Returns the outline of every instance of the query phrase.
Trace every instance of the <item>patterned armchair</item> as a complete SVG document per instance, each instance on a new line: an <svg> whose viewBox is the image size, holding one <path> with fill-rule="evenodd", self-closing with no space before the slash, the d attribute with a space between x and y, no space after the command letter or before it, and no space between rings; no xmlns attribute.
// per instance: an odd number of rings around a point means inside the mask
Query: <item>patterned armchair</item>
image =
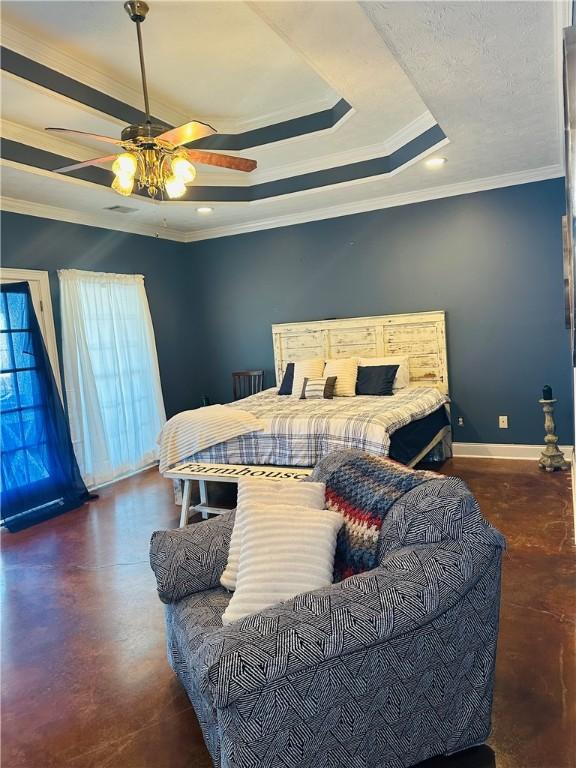
<svg viewBox="0 0 576 768"><path fill-rule="evenodd" d="M155 532L151 546L151 563L156 574L160 599L165 602L169 660L195 708L215 768L407 768L435 755L448 754L482 743L489 734L499 609L501 556L504 538L484 521L474 498L461 479L437 477L404 494L390 509L380 535L378 567L316 592L304 594L223 628L220 620L230 596L218 583L226 561L234 513L177 530Z"/></svg>

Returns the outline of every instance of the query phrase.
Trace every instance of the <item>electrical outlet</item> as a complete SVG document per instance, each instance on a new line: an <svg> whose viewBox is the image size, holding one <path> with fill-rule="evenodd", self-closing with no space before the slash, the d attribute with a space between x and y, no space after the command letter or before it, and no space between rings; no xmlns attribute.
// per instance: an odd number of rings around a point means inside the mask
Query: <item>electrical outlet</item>
<svg viewBox="0 0 576 768"><path fill-rule="evenodd" d="M508 416L506 415L502 415L500 416L499 417L499 428L503 429L507 429L509 425L508 424Z"/></svg>
<svg viewBox="0 0 576 768"><path fill-rule="evenodd" d="M464 426L464 418L462 417L458 417L457 422L458 426Z"/></svg>

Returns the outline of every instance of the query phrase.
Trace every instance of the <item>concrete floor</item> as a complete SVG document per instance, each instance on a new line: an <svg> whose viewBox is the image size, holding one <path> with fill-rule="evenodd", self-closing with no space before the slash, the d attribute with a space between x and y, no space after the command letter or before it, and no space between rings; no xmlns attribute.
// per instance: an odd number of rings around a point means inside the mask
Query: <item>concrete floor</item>
<svg viewBox="0 0 576 768"><path fill-rule="evenodd" d="M154 578L148 563L148 542L153 529L177 526L179 511L172 501L171 486L153 470L104 489L99 499L78 510L17 534L2 533L4 568L2 671L2 765L10 768L201 768L211 765L194 713L165 659L162 607L156 596ZM509 540L504 562L502 609L492 735L487 745L455 756L428 761L425 768L574 768L576 762L575 570L570 482L568 473L548 475L538 471L535 462L457 459L445 463L442 472L462 476L478 497L484 514Z"/></svg>

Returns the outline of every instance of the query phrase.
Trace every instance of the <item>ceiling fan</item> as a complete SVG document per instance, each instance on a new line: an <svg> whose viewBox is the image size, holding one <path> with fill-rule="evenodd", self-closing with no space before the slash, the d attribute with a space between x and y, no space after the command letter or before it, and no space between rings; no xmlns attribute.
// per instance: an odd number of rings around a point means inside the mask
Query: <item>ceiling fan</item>
<svg viewBox="0 0 576 768"><path fill-rule="evenodd" d="M168 196L171 200L182 197L186 191L186 184L191 183L196 175L195 163L222 167L247 172L254 170L257 165L256 161L240 157L202 150L186 148L182 145L217 133L213 126L197 121L192 121L177 127L169 129L151 121L140 24L144 21L149 10L147 3L142 0L130 0L123 5L131 20L136 24L141 74L146 118L144 124L130 125L123 129L120 139L64 128L46 128L47 131L69 133L84 136L121 147L124 152L96 158L55 169L55 173L64 173L88 166L105 164L113 160L112 169L115 175L112 187L118 193L127 196L132 193L136 181L140 189L145 188L152 198Z"/></svg>

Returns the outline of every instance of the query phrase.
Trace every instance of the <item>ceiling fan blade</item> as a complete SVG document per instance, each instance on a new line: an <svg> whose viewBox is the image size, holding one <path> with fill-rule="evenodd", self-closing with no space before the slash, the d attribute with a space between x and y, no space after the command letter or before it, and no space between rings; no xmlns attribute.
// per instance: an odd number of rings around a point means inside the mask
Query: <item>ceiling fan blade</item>
<svg viewBox="0 0 576 768"><path fill-rule="evenodd" d="M67 166L55 169L51 172L58 173L64 173L79 169L85 167L93 165L99 165L108 162L113 161L118 155L110 155L107 156L96 158L82 162L77 163Z"/></svg>
<svg viewBox="0 0 576 768"><path fill-rule="evenodd" d="M83 131L76 130L63 128L56 128L50 127L44 129L47 131L65 133L69 133L78 135L108 143L117 145L121 145L122 143L120 140L105 136L95 134Z"/></svg>
<svg viewBox="0 0 576 768"><path fill-rule="evenodd" d="M237 156L232 156L209 151L186 149L185 151L188 160L193 163L203 164L221 167L247 172L253 171L257 166L257 161Z"/></svg>
<svg viewBox="0 0 576 768"><path fill-rule="evenodd" d="M215 134L216 130L209 125L198 121L193 121L169 130L156 137L174 145L181 145Z"/></svg>

